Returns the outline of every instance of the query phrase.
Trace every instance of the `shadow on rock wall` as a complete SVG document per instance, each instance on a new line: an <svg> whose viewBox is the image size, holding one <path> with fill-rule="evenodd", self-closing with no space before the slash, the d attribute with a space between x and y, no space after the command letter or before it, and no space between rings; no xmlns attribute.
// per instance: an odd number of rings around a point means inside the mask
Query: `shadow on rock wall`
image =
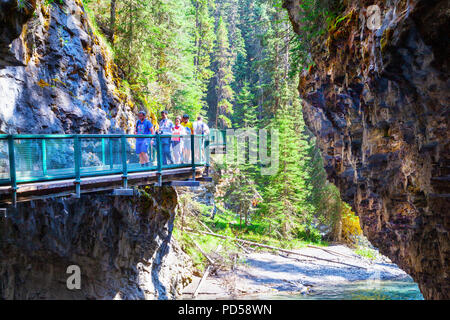
<svg viewBox="0 0 450 320"><path fill-rule="evenodd" d="M81 199L63 198L21 203L16 210L9 209L6 217L0 217L0 299L172 299L181 293L182 287L191 281L192 271L192 262L171 239L173 223L177 208L177 196L174 188L156 188L132 199L99 195L93 196L83 195ZM68 290L66 283L69 276L66 272L70 265L80 266L81 272L81 290Z"/></svg>

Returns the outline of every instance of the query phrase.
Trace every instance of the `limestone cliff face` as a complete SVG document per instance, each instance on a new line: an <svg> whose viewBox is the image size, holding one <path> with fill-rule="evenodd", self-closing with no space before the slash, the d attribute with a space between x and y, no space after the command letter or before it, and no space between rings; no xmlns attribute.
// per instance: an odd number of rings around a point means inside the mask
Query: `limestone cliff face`
<svg viewBox="0 0 450 320"><path fill-rule="evenodd" d="M449 212L450 202L449 107L449 50L448 37L450 8L447 0L375 1L356 1L344 1L346 7L342 15L343 19L315 44L312 56L316 65L301 76L299 87L300 94L304 101L304 115L308 126L318 138L329 177L340 189L345 200L353 204L361 219L364 231L372 243L413 277L418 282L425 297L431 299L450 299L450 216ZM382 11L382 28L371 32L366 26L365 8L376 3ZM299 31L298 6L301 0L284 0L284 6L288 11L295 30Z"/></svg>
<svg viewBox="0 0 450 320"><path fill-rule="evenodd" d="M80 0L55 1L47 6L43 1L21 1L22 6L18 7L16 0L2 0L0 4L0 133L98 133L127 131L133 129L134 119L132 105L126 95L118 90L117 69L101 39L94 34Z"/></svg>
<svg viewBox="0 0 450 320"><path fill-rule="evenodd" d="M177 209L178 198L175 189L150 189L137 198L111 197L105 194L82 195L81 199L59 198L19 203L17 209L9 208L4 216L0 215L0 299L170 299L176 297L190 280L192 269L191 261L171 238L173 222ZM130 132L135 125L132 104L127 97L118 90L117 69L100 39L94 35L81 2L77 0L56 1L48 6L42 1L19 1L24 6L18 7L16 0L0 0L0 133L97 133ZM67 290L67 268L70 264L81 267L81 290Z"/></svg>
<svg viewBox="0 0 450 320"><path fill-rule="evenodd" d="M181 289L191 281L192 271L192 262L171 239L174 218L178 207L178 198L175 189L169 188L147 188L146 193L126 201L120 198L106 195L85 195L80 199L52 199L19 204L17 210L9 209L6 216L0 217L0 299L171 299L181 294ZM69 276L66 272L69 265L78 265L81 270L81 290L69 290L65 284Z"/></svg>

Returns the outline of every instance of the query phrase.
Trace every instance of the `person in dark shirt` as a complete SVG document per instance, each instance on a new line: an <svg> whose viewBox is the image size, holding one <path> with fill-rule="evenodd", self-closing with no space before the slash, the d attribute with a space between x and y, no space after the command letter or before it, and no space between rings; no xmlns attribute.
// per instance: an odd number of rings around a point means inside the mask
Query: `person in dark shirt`
<svg viewBox="0 0 450 320"><path fill-rule="evenodd" d="M150 143L150 138L136 138L136 152L139 156L139 163L143 166L149 166L150 164L148 150ZM136 128L135 133L137 135L143 135L154 134L152 122L146 119L146 114L144 111L140 111L138 115L139 119L136 124Z"/></svg>

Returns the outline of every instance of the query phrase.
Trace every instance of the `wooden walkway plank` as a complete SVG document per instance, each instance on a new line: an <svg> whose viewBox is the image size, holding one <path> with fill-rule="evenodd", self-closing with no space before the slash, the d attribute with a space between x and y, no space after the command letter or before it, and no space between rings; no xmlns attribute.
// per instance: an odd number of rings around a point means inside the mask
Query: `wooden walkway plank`
<svg viewBox="0 0 450 320"><path fill-rule="evenodd" d="M75 192L74 183L75 179L65 179L67 180L36 182L23 184L19 184L17 192L18 202L21 202L54 197L69 196ZM122 174L116 174L114 175L100 176L83 178L81 182L81 194L96 192L102 192L110 190L118 189L122 187ZM154 171L129 173L128 178L129 187L134 187L146 185L152 185L157 182L158 172ZM188 167L186 168L168 169L161 172L164 183L166 184L172 181L186 181L192 178L192 168ZM0 186L0 203L10 203L11 186ZM204 167L196 167L196 178L202 177L205 169ZM177 182L172 185L176 186Z"/></svg>

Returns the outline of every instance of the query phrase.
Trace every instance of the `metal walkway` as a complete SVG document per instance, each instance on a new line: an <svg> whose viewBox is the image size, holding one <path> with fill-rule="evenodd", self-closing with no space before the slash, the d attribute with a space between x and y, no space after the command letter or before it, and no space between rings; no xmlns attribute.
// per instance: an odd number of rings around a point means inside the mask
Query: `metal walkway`
<svg viewBox="0 0 450 320"><path fill-rule="evenodd" d="M111 190L117 195L131 195L134 187L142 185L153 185L162 186L166 184L179 185L198 185L198 181L205 180L208 171L211 148L224 145L223 134L218 130L213 130L209 136L197 135L176 136L166 135L132 135L118 134L96 135L0 135L0 202L15 205L19 201L27 201L49 197L72 195L78 198L83 193ZM139 164L139 157L136 153L136 141L145 139L149 144L149 164L144 167ZM164 144L168 144L173 138L180 139L181 147L171 149L172 163L165 161ZM186 181L177 184L176 181Z"/></svg>

